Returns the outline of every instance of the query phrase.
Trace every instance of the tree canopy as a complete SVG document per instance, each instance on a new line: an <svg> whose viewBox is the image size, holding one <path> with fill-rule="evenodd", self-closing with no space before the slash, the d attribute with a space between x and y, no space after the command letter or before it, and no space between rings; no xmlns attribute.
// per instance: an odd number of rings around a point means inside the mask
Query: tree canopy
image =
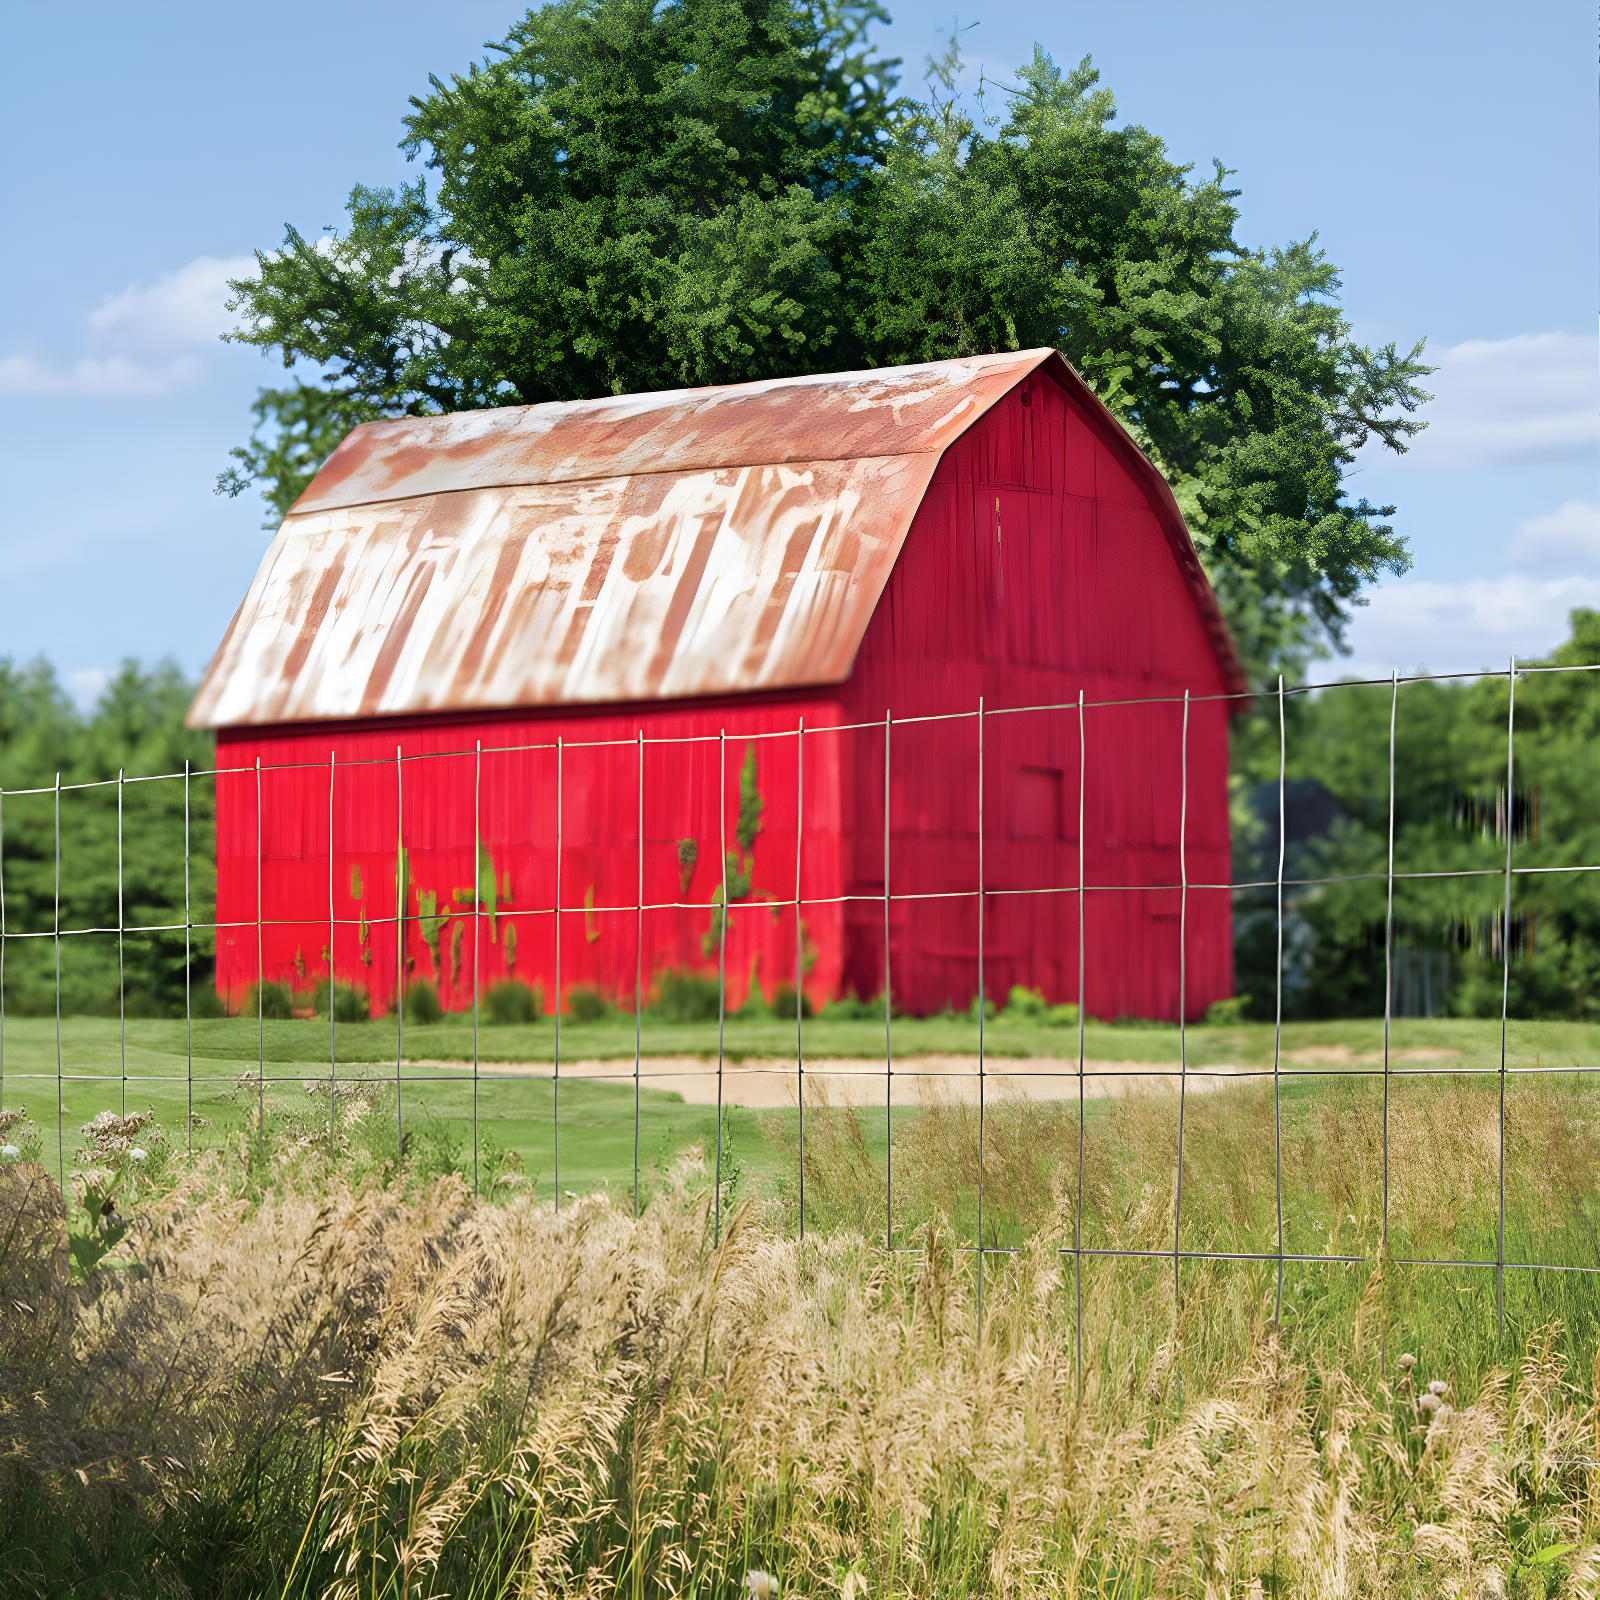
<svg viewBox="0 0 1600 1600"><path fill-rule="evenodd" d="M1358 345L1339 306L1340 276L1311 239L1263 251L1242 246L1226 168L1199 177L1142 126L1114 127L1115 104L1089 60L1064 73L1044 50L969 108L956 93L958 41L930 65L923 99L898 93L897 62L877 55L867 35L885 13L868 0L558 0L518 22L485 62L413 99L401 148L432 171L397 189L353 188L345 227L312 239L290 226L278 250L258 252L259 277L235 281L236 339L319 369L319 383L261 393L255 435L218 487L234 494L255 478L282 512L345 428L371 416L427 413L873 366L1051 344L1072 362L1170 477L1247 658L1259 673L1296 664L1322 639L1337 643L1363 585L1410 565L1387 508L1347 499L1343 475L1371 436L1398 451L1420 427L1422 350Z"/></svg>

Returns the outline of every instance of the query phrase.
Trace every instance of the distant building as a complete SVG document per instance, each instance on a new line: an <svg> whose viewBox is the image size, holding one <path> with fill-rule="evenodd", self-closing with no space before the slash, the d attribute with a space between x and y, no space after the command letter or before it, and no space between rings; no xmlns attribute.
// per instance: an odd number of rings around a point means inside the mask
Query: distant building
<svg viewBox="0 0 1600 1600"><path fill-rule="evenodd" d="M895 1001L912 1013L969 1005L979 982L979 703L982 698L984 985L992 997L1024 983L1061 1002L1078 996L1079 692L1086 698L1083 788L1087 1001L1092 1014L1174 1017L1179 1003L1179 828L1187 829L1189 1012L1231 992L1226 701L1246 683L1171 490L1088 388L1053 351L1038 350L903 368L372 423L348 436L282 524L201 685L189 722L218 729L218 988L235 1008L258 976L308 991L333 968L383 1010L400 982L434 981L447 1008L512 975L556 996L578 985L632 1005L641 926L645 986L672 969L714 971L725 868L729 1002L794 982L796 847L800 835L805 986L812 999L881 993L885 975L885 805L892 901L886 938ZM1191 691L1184 786L1184 691Z"/></svg>

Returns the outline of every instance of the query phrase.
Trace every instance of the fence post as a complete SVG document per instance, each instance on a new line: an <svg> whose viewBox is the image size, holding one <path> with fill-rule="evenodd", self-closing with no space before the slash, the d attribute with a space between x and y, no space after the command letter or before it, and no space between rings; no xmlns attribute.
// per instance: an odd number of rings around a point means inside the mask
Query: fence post
<svg viewBox="0 0 1600 1600"><path fill-rule="evenodd" d="M336 922L335 911L335 868L334 853L336 750L330 746L328 801L329 850L328 869L328 994L330 1038L329 1124L329 1143L330 1159L333 1153L337 1127L336 1110L336 1032L335 947Z"/></svg>
<svg viewBox="0 0 1600 1600"><path fill-rule="evenodd" d="M4 1105L5 1064L5 960L7 945L7 933L4 880L4 836L3 813L4 790L0 785L0 1110Z"/></svg>
<svg viewBox="0 0 1600 1600"><path fill-rule="evenodd" d="M1187 742L1190 711L1190 691L1185 689L1183 705L1180 770L1180 828L1179 851L1180 882L1179 1017L1180 1039L1180 1088L1174 1217L1173 1273L1174 1313L1176 1318L1180 1297L1180 1246L1187 1075L1186 1026L1186 1000L1187 908L1188 886L1186 844L1187 836L1188 758Z"/></svg>
<svg viewBox="0 0 1600 1600"><path fill-rule="evenodd" d="M193 1105L192 961L191 857L190 838L190 761L186 757L184 765L184 882L186 1069L187 1110L186 1123L186 1148L192 1155L194 1118ZM3 1030L3 966L0 966L0 1030ZM0 962L3 962L3 944L0 944Z"/></svg>
<svg viewBox="0 0 1600 1600"><path fill-rule="evenodd" d="M637 731L637 763L638 785L637 824L638 857L637 863L636 960L635 1011L633 1210L636 1221L640 1213L639 1172L641 1097L640 1090L642 1035L643 902L645 854L644 809L644 735L641 727Z"/></svg>
<svg viewBox="0 0 1600 1600"><path fill-rule="evenodd" d="M795 922L796 944L795 967L798 1136L799 1237L803 1241L805 1234L805 1142L803 1057L804 961L804 938L802 910L801 870L803 839L803 780L804 720L802 715L797 724L797 791L795 886Z"/></svg>
<svg viewBox="0 0 1600 1600"><path fill-rule="evenodd" d="M258 754L255 761L256 876L256 919L258 1026L258 1155L265 1156L264 1088L264 979L263 916L263 826L261 760Z"/></svg>
<svg viewBox="0 0 1600 1600"><path fill-rule="evenodd" d="M120 1114L126 1117L126 1095L127 1073L126 1046L125 949L124 791L125 783L125 769L120 767L117 782L117 876L119 1003Z"/></svg>
<svg viewBox="0 0 1600 1600"><path fill-rule="evenodd" d="M977 1235L976 1243L977 1287L976 1309L980 1331L983 1316L985 1145L985 1033L986 1011L985 944L986 891L985 886L984 749L984 699L980 694L977 712L977 825L978 829L977 958L978 982L977 1008L978 1020L978 1079L979 1093L978 1146Z"/></svg>
<svg viewBox="0 0 1600 1600"><path fill-rule="evenodd" d="M726 1000L726 947L729 918L727 883L726 820L726 732L723 728L719 733L718 753L719 759L719 848L722 887L720 909L718 1043L716 1096L716 1137L714 1195L714 1242L720 1242L720 1189L723 1141L723 1085Z"/></svg>
<svg viewBox="0 0 1600 1600"><path fill-rule="evenodd" d="M1512 858L1515 810L1514 791L1514 731L1515 659L1513 655L1508 668L1508 707L1506 781L1504 817L1506 839L1504 903L1502 1000L1498 1132L1498 1206L1496 1275L1497 1336L1504 1339L1505 1199L1505 1113L1507 1066L1507 1026L1512 927Z"/></svg>
<svg viewBox="0 0 1600 1600"><path fill-rule="evenodd" d="M892 710L886 710L885 723L883 868L884 878L883 912L884 916L884 1003L886 1090L885 1126L886 1140L886 1250L893 1250L892 1195L893 1191L892 1116L892 1011L890 862L891 840L891 760Z"/></svg>
<svg viewBox="0 0 1600 1600"><path fill-rule="evenodd" d="M1383 1087L1382 1154L1383 1166L1382 1219L1380 1249L1385 1258L1388 1253L1390 1191L1389 1157L1390 1083L1390 1046L1393 982L1393 927L1396 731L1398 682L1397 673L1391 670L1391 711L1389 733L1385 946L1385 997L1383 1043Z"/></svg>
<svg viewBox="0 0 1600 1600"><path fill-rule="evenodd" d="M561 1193L559 1171L559 1082L562 996L561 975L561 932L563 833L563 793L564 739L558 735L557 742L556 799L556 847L554 925L554 980L555 984L554 1011L554 1055L552 1085L552 1116L554 1195L554 1210L559 1213Z"/></svg>
<svg viewBox="0 0 1600 1600"><path fill-rule="evenodd" d="M1279 825L1277 884L1276 1000L1273 1066L1276 1224L1277 1232L1277 1279L1275 1301L1274 1324L1280 1326L1284 1263L1281 1140L1281 1080L1280 1076L1283 974L1283 884L1286 836L1285 778L1286 774L1286 739L1283 678L1280 673L1278 680L1278 705L1280 740Z"/></svg>
<svg viewBox="0 0 1600 1600"><path fill-rule="evenodd" d="M397 1165L403 1158L402 1072L405 989L405 935L406 907L409 891L409 876L403 838L403 773L401 745L396 745L397 847L396 884L396 937L397 941L396 966L397 981L396 994L397 1042L395 1071L396 1093Z"/></svg>
<svg viewBox="0 0 1600 1600"><path fill-rule="evenodd" d="M482 919L482 890L481 777L482 743L480 737L475 744L473 888L473 1157L474 1195L480 1193L479 1144L479 1096L480 958Z"/></svg>
<svg viewBox="0 0 1600 1600"><path fill-rule="evenodd" d="M1075 1191L1074 1228L1075 1367L1078 1398L1082 1398L1083 1374L1082 1334L1082 1242L1083 1186L1085 1159L1085 1108L1086 928L1085 831L1086 813L1086 748L1084 690L1078 692L1077 716L1079 759L1077 850L1078 862L1077 920L1078 968L1078 1089L1077 1178Z"/></svg>
<svg viewBox="0 0 1600 1600"><path fill-rule="evenodd" d="M61 878L61 825L60 814L61 776L58 770L55 776L54 811L54 911L53 916L55 1041L58 1099L58 1174L64 1196L70 1199L64 1161L64 1098L61 1022L60 882Z"/></svg>

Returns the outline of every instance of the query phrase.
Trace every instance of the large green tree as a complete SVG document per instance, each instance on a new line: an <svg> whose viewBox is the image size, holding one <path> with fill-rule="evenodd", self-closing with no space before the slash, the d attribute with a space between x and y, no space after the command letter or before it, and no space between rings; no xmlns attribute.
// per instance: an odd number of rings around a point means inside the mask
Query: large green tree
<svg viewBox="0 0 1600 1600"><path fill-rule="evenodd" d="M370 415L415 414L903 362L1038 345L1060 348L1170 476L1247 655L1258 671L1297 663L1318 640L1338 641L1363 585L1409 565L1404 541L1385 520L1394 509L1349 502L1342 488L1354 451L1372 435L1399 451L1419 426L1421 351L1359 346L1338 306L1339 276L1310 240L1265 252L1242 247L1225 169L1199 179L1143 127L1114 128L1115 105L1088 61L1064 75L1043 51L969 113L956 95L957 48L932 63L923 100L897 96L896 63L875 54L866 36L882 10L854 0L561 0L522 20L482 65L412 101L402 147L436 173L395 190L353 189L345 228L312 240L294 229L236 289L237 338L319 368L320 385L262 392L256 434L220 485L232 493L261 477L276 508L289 505L341 428Z"/></svg>

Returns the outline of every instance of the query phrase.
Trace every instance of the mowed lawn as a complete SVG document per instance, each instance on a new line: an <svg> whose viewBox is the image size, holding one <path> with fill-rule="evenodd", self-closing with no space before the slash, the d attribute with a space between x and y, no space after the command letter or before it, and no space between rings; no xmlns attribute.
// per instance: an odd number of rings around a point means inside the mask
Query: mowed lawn
<svg viewBox="0 0 1600 1600"><path fill-rule="evenodd" d="M327 1115L327 1081L366 1092L392 1116L397 1052L401 1071L400 1120L411 1141L471 1172L475 1117L481 1152L515 1151L538 1192L631 1191L635 1165L650 1175L692 1145L715 1151L716 1110L651 1086L652 1064L664 1057L717 1057L717 1025L643 1021L636 1146L633 1016L617 1013L593 1023L562 1021L559 1053L565 1061L613 1062L615 1078L554 1078L555 1024L471 1027L470 1017L397 1029L394 1020L339 1025L331 1038L327 1020L266 1021L232 1018L160 1021L68 1016L60 1021L60 1148L70 1165L79 1127L102 1109L153 1110L174 1142L181 1142L191 1109L193 1143L204 1148L252 1126L258 1110L308 1126ZM795 1024L768 1017L732 1017L724 1028L724 1164L752 1184L793 1181L797 1115L793 1109L745 1109L741 1062L794 1060ZM1347 1073L1382 1075L1382 1019L1285 1025L1280 1056L1286 1099L1314 1099ZM1390 1066L1405 1078L1498 1070L1501 1054L1500 1024L1494 1020L1402 1019L1391 1024ZM55 1019L10 1017L3 1023L3 1104L25 1106L45 1137L44 1160L56 1165L58 1046ZM1600 1025L1513 1021L1507 1029L1507 1063L1521 1074L1600 1070ZM1061 1097L1074 1100L1078 1031L1001 1016L985 1025L983 1047L993 1071L1028 1061L1062 1063ZM1189 1028L1184 1041L1190 1071L1230 1068L1271 1073L1275 1032L1269 1023ZM1172 1072L1181 1058L1176 1027L1087 1024L1083 1041L1087 1061ZM818 1019L803 1024L804 1057L822 1071L830 1061L881 1062L886 1047L883 1019ZM894 1061L908 1070L928 1055L977 1057L979 1028L968 1016L893 1020ZM882 1162L889 1141L881 1106L856 1109L864 1158ZM895 1128L918 1115L914 1104L896 1104Z"/></svg>

